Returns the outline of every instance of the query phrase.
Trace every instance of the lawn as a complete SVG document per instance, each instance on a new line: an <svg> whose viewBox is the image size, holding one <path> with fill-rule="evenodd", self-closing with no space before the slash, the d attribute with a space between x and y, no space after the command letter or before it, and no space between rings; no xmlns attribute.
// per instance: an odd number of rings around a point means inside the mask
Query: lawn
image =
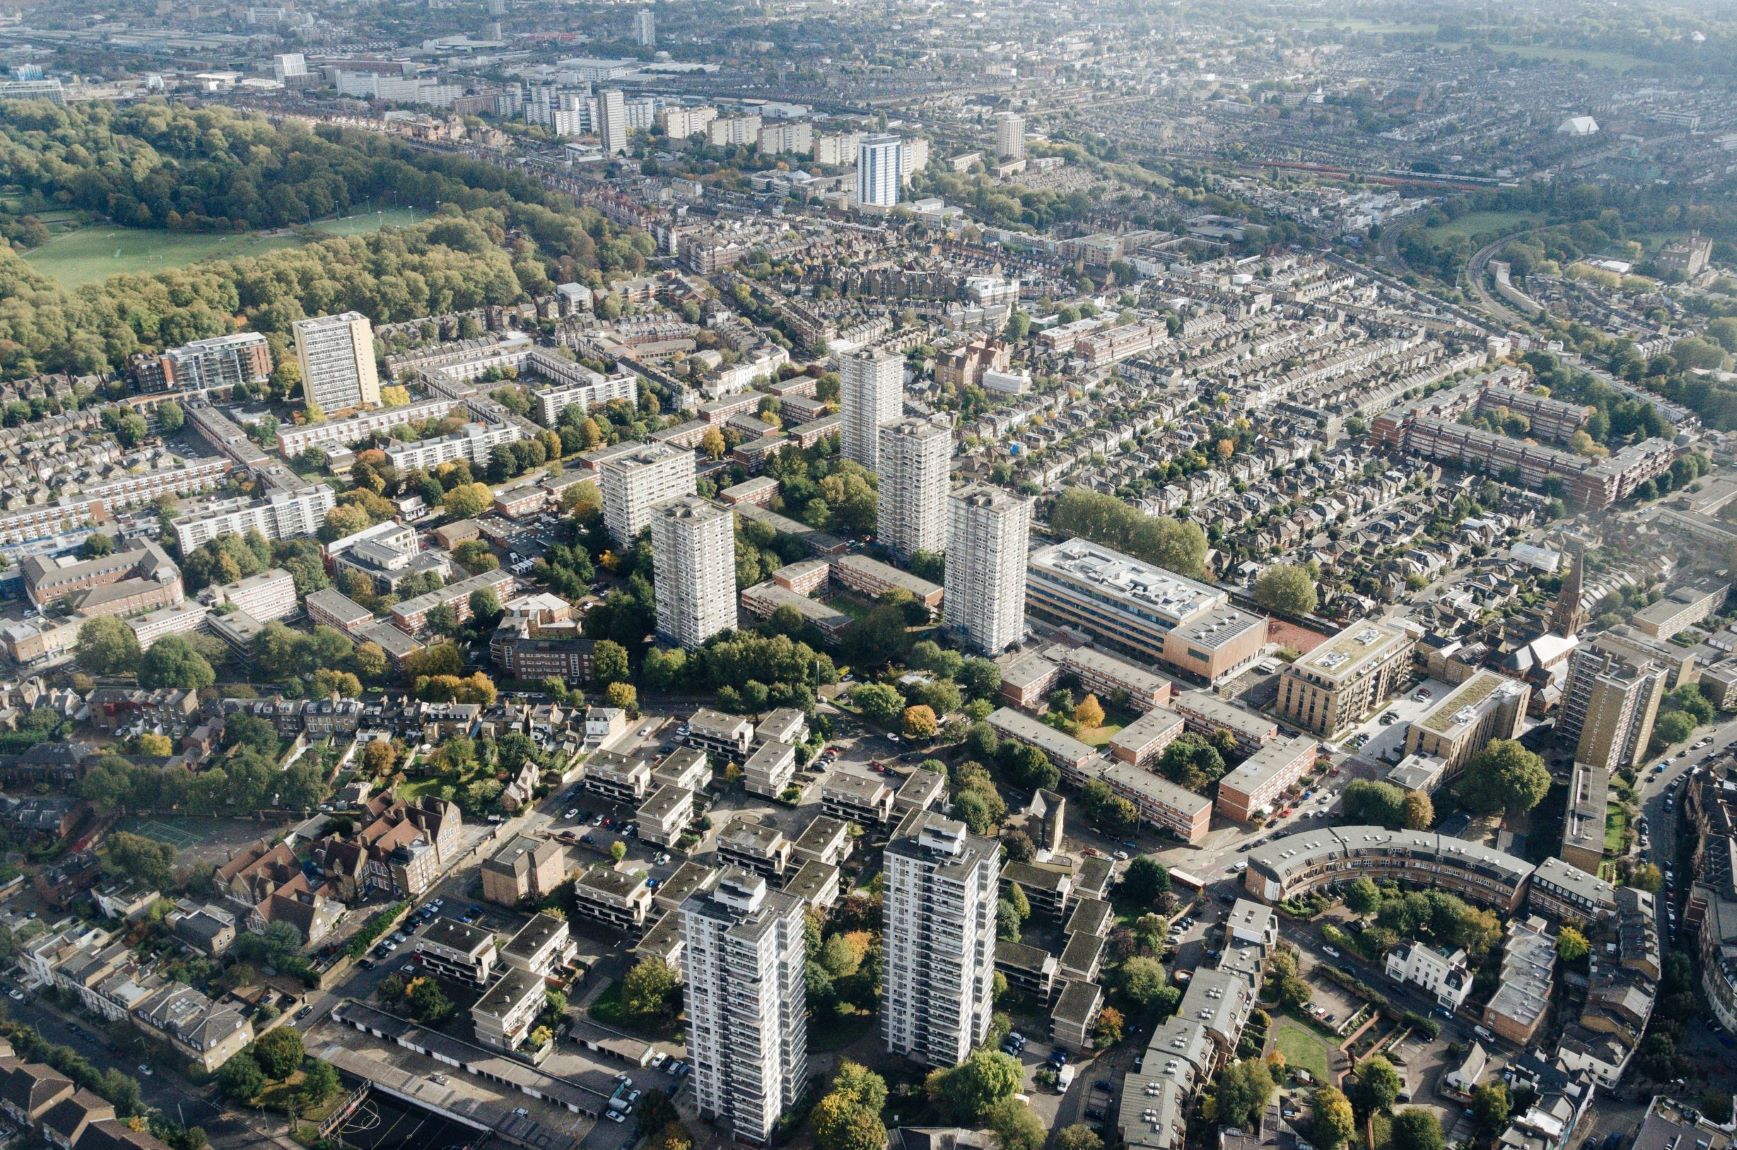
<svg viewBox="0 0 1737 1150"><path fill-rule="evenodd" d="M1539 223L1539 218L1535 214L1519 211L1475 211L1449 221L1441 225L1427 228L1426 232L1431 235L1444 237L1463 236L1469 238L1490 234L1505 234L1519 231Z"/></svg>
<svg viewBox="0 0 1737 1150"><path fill-rule="evenodd" d="M1619 52L1592 49L1523 45L1489 44L1481 46L1495 52L1530 59L1543 59L1565 64L1584 63L1588 68L1621 71L1658 66L1656 62Z"/></svg>
<svg viewBox="0 0 1737 1150"><path fill-rule="evenodd" d="M312 225L315 230L329 235L340 236L367 234L386 226L405 227L415 224L419 217L416 209L401 207L366 208L347 216L318 222ZM427 219L430 213L421 212L420 218Z"/></svg>
<svg viewBox="0 0 1737 1150"><path fill-rule="evenodd" d="M1122 725L1107 720L1104 724L1095 728L1081 728L1077 733L1076 737L1081 741L1091 746L1101 747L1107 744L1111 737L1122 729Z"/></svg>
<svg viewBox="0 0 1737 1150"><path fill-rule="evenodd" d="M1624 808L1618 802L1607 803L1607 819L1604 840L1604 850L1607 855L1619 855L1623 849L1623 837L1628 821Z"/></svg>
<svg viewBox="0 0 1737 1150"><path fill-rule="evenodd" d="M190 233L130 228L99 222L59 232L40 247L26 253L24 259L68 289L102 282L110 276L127 273L148 273L178 268L209 259L235 259L308 243L307 235L285 230L271 233ZM416 220L414 209L394 207L367 211L310 225L313 232L334 236L362 235L388 225L405 226Z"/></svg>
<svg viewBox="0 0 1737 1150"><path fill-rule="evenodd" d="M277 249L298 246L305 241L289 232L275 235L184 233L128 228L99 224L67 231L28 253L23 257L37 269L69 289L99 283L116 274L148 273L181 267L204 260L255 256Z"/></svg>
<svg viewBox="0 0 1737 1150"><path fill-rule="evenodd" d="M1273 1045L1283 1055L1288 1066L1305 1068L1319 1083L1329 1083L1331 1044L1316 1029L1289 1016L1280 1016L1274 1022Z"/></svg>

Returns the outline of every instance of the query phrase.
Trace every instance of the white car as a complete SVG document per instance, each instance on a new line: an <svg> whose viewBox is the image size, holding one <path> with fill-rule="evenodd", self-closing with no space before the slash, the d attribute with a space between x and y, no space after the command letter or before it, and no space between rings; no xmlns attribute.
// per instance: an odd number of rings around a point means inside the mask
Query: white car
<svg viewBox="0 0 1737 1150"><path fill-rule="evenodd" d="M604 1113L608 1119L618 1124L625 1122L625 1118L619 1111L613 1110L608 1110Z"/></svg>

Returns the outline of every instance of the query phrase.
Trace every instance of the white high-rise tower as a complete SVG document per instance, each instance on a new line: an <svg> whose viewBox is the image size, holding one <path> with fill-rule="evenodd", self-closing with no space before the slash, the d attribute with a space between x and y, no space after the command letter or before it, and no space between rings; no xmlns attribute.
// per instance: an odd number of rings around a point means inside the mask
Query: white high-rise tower
<svg viewBox="0 0 1737 1150"><path fill-rule="evenodd" d="M654 12L648 8L637 10L634 15L634 31L636 42L643 47L656 47L656 25Z"/></svg>
<svg viewBox="0 0 1737 1150"><path fill-rule="evenodd" d="M1024 158L1024 117L1012 112L997 113L995 120L995 136L997 157L1002 160L1019 160Z"/></svg>
<svg viewBox="0 0 1737 1150"><path fill-rule="evenodd" d="M880 428L902 416L903 405L904 361L897 353L881 350L848 355L842 360L840 394L842 420L841 451L845 458L856 461L871 471L877 471Z"/></svg>
<svg viewBox="0 0 1737 1150"><path fill-rule="evenodd" d="M658 636L686 648L695 648L711 636L735 627L737 621L733 513L693 494L657 505L652 511L651 522L656 628Z"/></svg>
<svg viewBox="0 0 1737 1150"><path fill-rule="evenodd" d="M1030 500L997 487L975 484L951 493L949 504L949 530L942 620L963 646L980 654L995 656L1025 636L1025 586L1031 510Z"/></svg>
<svg viewBox="0 0 1737 1150"><path fill-rule="evenodd" d="M363 406L377 406L381 402L370 320L356 311L295 321L292 325L306 404L319 406L327 415Z"/></svg>
<svg viewBox="0 0 1737 1150"><path fill-rule="evenodd" d="M694 494L696 490L695 453L653 441L637 447L627 454L604 460L599 466L605 525L616 545L627 546L640 531L649 525L653 507L671 499Z"/></svg>
<svg viewBox="0 0 1737 1150"><path fill-rule="evenodd" d="M907 816L884 851L881 1034L889 1051L939 1068L958 1066L987 1035L991 1019L1000 853L997 842L969 834L964 824L921 809Z"/></svg>
<svg viewBox="0 0 1737 1150"><path fill-rule="evenodd" d="M938 553L947 547L947 495L953 442L951 429L943 415L932 419L902 418L879 428L879 472L877 534L880 541L906 562L918 551Z"/></svg>
<svg viewBox="0 0 1737 1150"><path fill-rule="evenodd" d="M598 93L596 100L598 119L595 129L600 141L603 152L607 155L623 153L627 151L628 124L624 94L618 89L607 89Z"/></svg>
<svg viewBox="0 0 1737 1150"><path fill-rule="evenodd" d="M781 1113L798 1099L807 1082L805 963L802 901L769 887L764 877L734 867L724 872L713 889L693 894L680 905L689 1053L694 1069L695 1100L701 1115L727 1125L732 1137L754 1143L766 1143Z"/></svg>
<svg viewBox="0 0 1737 1150"><path fill-rule="evenodd" d="M902 142L898 136L887 134L865 135L858 144L856 180L856 198L859 205L889 208L898 204L901 184Z"/></svg>

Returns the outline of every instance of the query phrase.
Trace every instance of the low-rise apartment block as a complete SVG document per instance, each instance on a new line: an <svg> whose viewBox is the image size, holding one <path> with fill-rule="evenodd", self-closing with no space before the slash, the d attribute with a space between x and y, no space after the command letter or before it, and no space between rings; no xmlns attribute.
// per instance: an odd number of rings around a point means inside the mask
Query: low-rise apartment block
<svg viewBox="0 0 1737 1150"><path fill-rule="evenodd" d="M1530 695L1530 686L1487 670L1478 670L1406 729L1405 753L1433 755L1447 764L1443 780L1456 776L1472 758L1492 740L1518 738Z"/></svg>
<svg viewBox="0 0 1737 1150"><path fill-rule="evenodd" d="M821 791L822 807L830 816L867 827L884 826L892 817L895 804L895 792L880 779L839 771L829 773L823 781Z"/></svg>
<svg viewBox="0 0 1737 1150"><path fill-rule="evenodd" d="M486 986L499 966L498 948L493 933L485 928L469 925L454 918L436 917L420 930L415 937L415 949L424 967L445 978L478 986Z"/></svg>
<svg viewBox="0 0 1737 1150"><path fill-rule="evenodd" d="M645 874L620 871L606 866L598 866L579 872L574 879L574 899L576 912L586 918L630 935L636 935L646 926L652 905L652 893Z"/></svg>
<svg viewBox="0 0 1737 1150"><path fill-rule="evenodd" d="M483 899L505 906L514 906L531 899L542 899L552 893L565 877L566 857L564 848L556 841L520 835L514 838L481 865Z"/></svg>
<svg viewBox="0 0 1737 1150"><path fill-rule="evenodd" d="M797 755L796 748L788 743L774 740L759 744L743 765L743 786L748 793L777 798L792 784L795 774Z"/></svg>
<svg viewBox="0 0 1737 1150"><path fill-rule="evenodd" d="M1220 779L1217 797L1217 807L1220 814L1237 822L1246 822L1257 813L1269 813L1277 807L1280 797L1313 767L1317 754L1317 743L1312 738L1298 737L1269 742Z"/></svg>
<svg viewBox="0 0 1737 1150"><path fill-rule="evenodd" d="M1144 768L1150 766L1185 729L1185 723L1182 717L1174 712L1163 708L1155 708L1146 712L1111 736L1108 745L1112 757L1121 762Z"/></svg>

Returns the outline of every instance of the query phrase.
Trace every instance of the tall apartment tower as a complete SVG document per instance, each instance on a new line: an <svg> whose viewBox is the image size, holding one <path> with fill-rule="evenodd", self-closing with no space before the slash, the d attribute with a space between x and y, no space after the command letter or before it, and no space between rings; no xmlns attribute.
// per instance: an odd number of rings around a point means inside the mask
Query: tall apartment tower
<svg viewBox="0 0 1737 1150"><path fill-rule="evenodd" d="M600 465L600 482L606 527L615 543L624 546L651 523L652 508L666 501L696 493L695 453L660 443L647 443L627 454L604 460Z"/></svg>
<svg viewBox="0 0 1737 1150"><path fill-rule="evenodd" d="M863 136L858 145L856 180L856 199L860 206L891 208L899 202L902 140L897 136L888 134L872 134Z"/></svg>
<svg viewBox="0 0 1737 1150"><path fill-rule="evenodd" d="M965 825L934 812L918 810L907 816L884 851L881 1035L889 1051L938 1068L959 1065L986 1036L991 1021L1000 852L998 843L968 833Z"/></svg>
<svg viewBox="0 0 1737 1150"><path fill-rule="evenodd" d="M376 368L370 320L354 311L335 315L296 321L293 325L297 355L306 401L328 414L380 403L380 387Z"/></svg>
<svg viewBox="0 0 1737 1150"><path fill-rule="evenodd" d="M595 127L603 152L607 155L625 153L627 149L628 123L624 94L618 89L605 89L597 94L596 102L598 121Z"/></svg>
<svg viewBox="0 0 1737 1150"><path fill-rule="evenodd" d="M892 351L879 350L844 356L841 367L842 454L871 471L877 471L880 427L900 419L903 408L904 360Z"/></svg>
<svg viewBox="0 0 1737 1150"><path fill-rule="evenodd" d="M636 10L634 17L634 34L636 42L643 47L654 47L656 43L655 13L649 8Z"/></svg>
<svg viewBox="0 0 1737 1150"><path fill-rule="evenodd" d="M659 504L651 512L651 531L657 635L684 648L696 648L712 635L734 628L737 621L733 513L693 494Z"/></svg>
<svg viewBox="0 0 1737 1150"><path fill-rule="evenodd" d="M1022 639L1025 634L1025 589L1031 510L1028 499L997 487L974 484L950 493L949 502L949 527L942 621L964 646L980 654L994 656Z"/></svg>
<svg viewBox="0 0 1737 1150"><path fill-rule="evenodd" d="M995 144L997 157L1002 160L1019 160L1025 157L1024 136L1025 122L1023 116L1010 112L997 113L995 120Z"/></svg>
<svg viewBox="0 0 1737 1150"><path fill-rule="evenodd" d="M879 473L877 529L879 540L906 562L918 551L940 553L947 545L947 495L953 442L951 428L943 415L931 419L903 418L879 427L878 455Z"/></svg>
<svg viewBox="0 0 1737 1150"><path fill-rule="evenodd" d="M808 1065L804 971L805 949L802 900L769 887L764 877L735 867L726 870L712 890L693 894L680 907L690 1055L697 1106L703 1116L728 1126L731 1137L764 1145L781 1113L797 1100L806 1083Z"/></svg>
<svg viewBox="0 0 1737 1150"><path fill-rule="evenodd" d="M1579 648L1571 656L1561 715L1556 722L1558 735L1576 740L1575 761L1612 770L1638 765L1646 752L1668 677L1668 670L1656 662L1632 658L1618 652L1602 649L1596 640Z"/></svg>

